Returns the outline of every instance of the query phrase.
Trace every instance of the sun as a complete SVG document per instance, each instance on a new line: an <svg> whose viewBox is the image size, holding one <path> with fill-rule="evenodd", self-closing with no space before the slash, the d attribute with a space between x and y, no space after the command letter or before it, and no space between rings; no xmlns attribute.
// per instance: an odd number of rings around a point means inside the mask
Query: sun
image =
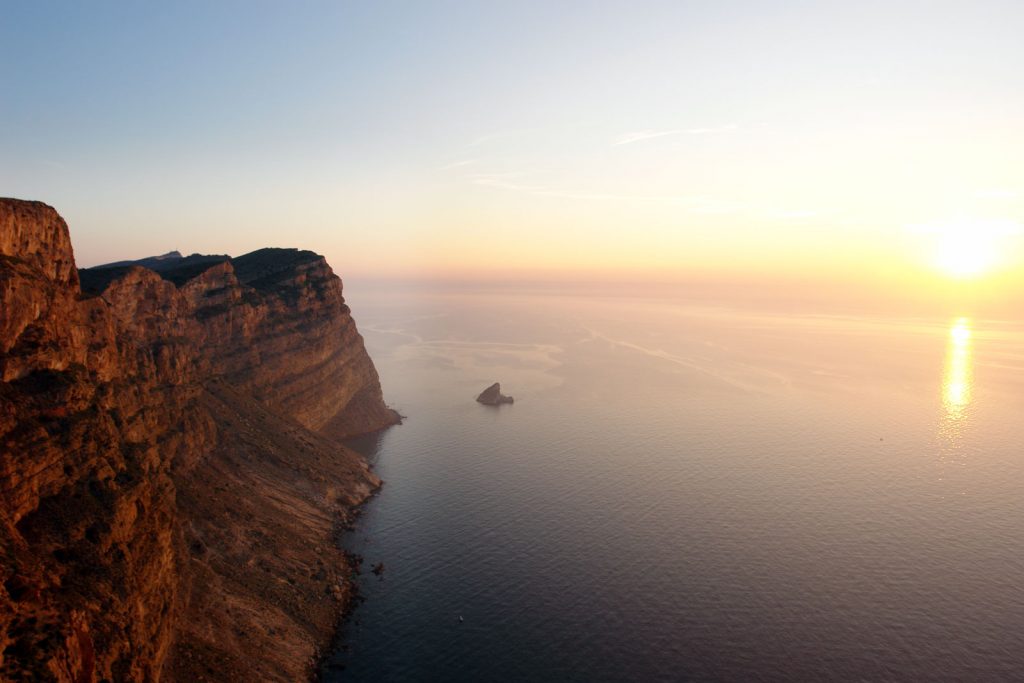
<svg viewBox="0 0 1024 683"><path fill-rule="evenodd" d="M998 252L993 236L966 226L959 226L939 235L937 243L934 263L941 271L955 278L975 278L989 271L995 264Z"/></svg>
<svg viewBox="0 0 1024 683"><path fill-rule="evenodd" d="M982 277L998 267L1003 259L1008 237L1019 231L1019 227L1011 221L975 219L963 219L927 226L926 231L933 239L933 265L947 276L958 279L972 279Z"/></svg>

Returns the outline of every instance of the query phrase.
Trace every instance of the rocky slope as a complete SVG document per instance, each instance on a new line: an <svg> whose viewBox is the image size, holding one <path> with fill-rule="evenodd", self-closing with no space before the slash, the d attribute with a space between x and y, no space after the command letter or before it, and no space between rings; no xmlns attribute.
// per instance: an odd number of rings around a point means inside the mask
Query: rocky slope
<svg viewBox="0 0 1024 683"><path fill-rule="evenodd" d="M332 540L347 507L364 499L380 483L358 455L339 445L337 437L376 430L398 421L383 402L378 378L342 297L341 284L322 257L307 251L267 249L241 257L167 257L77 272L66 224L53 209L36 201L0 200L0 554L0 680L298 680L310 673L310 660L329 636L347 595L348 568Z"/></svg>

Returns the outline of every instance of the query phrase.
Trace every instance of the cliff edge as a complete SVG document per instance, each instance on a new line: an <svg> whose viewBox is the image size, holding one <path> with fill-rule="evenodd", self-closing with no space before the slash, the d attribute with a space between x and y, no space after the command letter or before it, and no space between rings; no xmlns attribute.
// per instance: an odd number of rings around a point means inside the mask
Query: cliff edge
<svg viewBox="0 0 1024 683"><path fill-rule="evenodd" d="M380 483L360 456L337 443L339 437L374 431L398 421L384 404L378 377L342 296L342 284L322 257L308 251L268 249L239 257L174 255L77 271L67 227L55 210L40 202L0 199L0 554L0 679L73 681L128 680L298 680L309 675L319 647L326 643L348 596L350 571L333 538L349 507L365 499Z"/></svg>

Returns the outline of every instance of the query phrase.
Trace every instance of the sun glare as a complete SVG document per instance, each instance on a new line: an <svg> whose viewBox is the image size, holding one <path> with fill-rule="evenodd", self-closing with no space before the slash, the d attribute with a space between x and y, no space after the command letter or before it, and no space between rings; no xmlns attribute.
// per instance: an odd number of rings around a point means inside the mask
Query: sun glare
<svg viewBox="0 0 1024 683"><path fill-rule="evenodd" d="M1007 237L1018 232L1018 226L1008 221L979 220L974 219L953 221L926 227L926 232L934 237L933 265L945 275L958 279L973 279L987 274L1000 264Z"/></svg>
<svg viewBox="0 0 1024 683"><path fill-rule="evenodd" d="M946 274L959 278L970 278L979 276L991 268L995 263L996 251L993 241L989 236L979 235L970 231L951 232L940 237L936 252L935 263Z"/></svg>

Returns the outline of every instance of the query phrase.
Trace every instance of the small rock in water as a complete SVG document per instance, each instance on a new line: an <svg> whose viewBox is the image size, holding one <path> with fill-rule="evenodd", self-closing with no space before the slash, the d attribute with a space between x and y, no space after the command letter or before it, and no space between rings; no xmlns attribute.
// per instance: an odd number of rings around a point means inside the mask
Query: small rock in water
<svg viewBox="0 0 1024 683"><path fill-rule="evenodd" d="M384 569L384 563L382 562L374 566L372 570L374 574L379 576L383 573Z"/></svg>
<svg viewBox="0 0 1024 683"><path fill-rule="evenodd" d="M506 396L501 393L500 384L496 382L481 393L476 400L482 404L495 406L505 403L513 404L514 400L512 396Z"/></svg>

